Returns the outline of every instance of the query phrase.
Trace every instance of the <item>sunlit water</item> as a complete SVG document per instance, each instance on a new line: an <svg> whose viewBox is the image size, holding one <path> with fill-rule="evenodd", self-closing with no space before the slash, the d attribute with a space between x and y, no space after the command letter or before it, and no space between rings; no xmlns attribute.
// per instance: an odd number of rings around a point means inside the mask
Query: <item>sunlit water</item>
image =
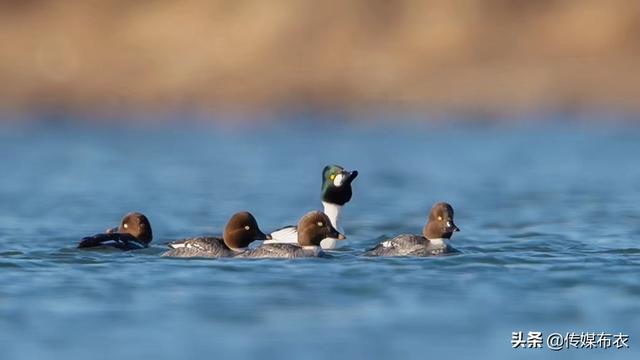
<svg viewBox="0 0 640 360"><path fill-rule="evenodd" d="M5 125L0 127L0 342L2 359L241 358L318 358L425 359L446 356L522 358L638 358L640 342L640 129L628 126L588 125L448 126L325 124L227 127L177 124L146 128L144 124L91 127L75 125ZM254 213L264 231L295 222L305 211L319 208L320 169L331 162L359 171L352 201L345 209L344 227L349 240L329 258L294 260L192 260L160 258L166 242L183 236L219 233L232 212L246 209ZM454 256L427 258L365 258L359 255L388 235L420 231L431 204L444 199L454 205L459 232L452 243L463 253ZM78 239L116 225L123 214L136 209L149 215L155 234L152 248L133 252L75 250ZM629 349L585 350L511 349L511 332L620 332L630 335Z"/></svg>

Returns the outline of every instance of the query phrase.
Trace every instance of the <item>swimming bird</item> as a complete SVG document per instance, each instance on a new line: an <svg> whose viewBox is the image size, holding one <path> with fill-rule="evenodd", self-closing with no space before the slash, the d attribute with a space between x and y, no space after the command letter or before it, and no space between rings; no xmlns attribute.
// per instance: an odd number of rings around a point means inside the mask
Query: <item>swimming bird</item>
<svg viewBox="0 0 640 360"><path fill-rule="evenodd" d="M422 257L442 254L457 251L446 243L451 237L454 232L460 231L453 221L454 213L452 206L447 203L441 202L435 204L432 208L430 212L427 224L424 226L422 235L403 234L379 244L375 247L365 252L365 256L417 256Z"/></svg>
<svg viewBox="0 0 640 360"><path fill-rule="evenodd" d="M146 248L152 240L152 231L150 223L146 216L138 212L132 212L125 215L121 221L119 226L114 228L109 229L104 233L82 238L77 248L87 248L100 247L104 246L117 248L125 251Z"/></svg>
<svg viewBox="0 0 640 360"><path fill-rule="evenodd" d="M343 206L350 201L352 194L352 189L351 185L353 181L358 175L358 171L348 171L338 165L328 165L323 169L322 178L321 198L323 207L323 211L329 218L333 227L344 234L341 225L341 218ZM285 243L296 244L298 240L297 232L298 230L297 226L287 226L271 232L272 240L263 242L264 244L281 243ZM323 249L332 249L336 248L338 239L329 237L320 242Z"/></svg>
<svg viewBox="0 0 640 360"><path fill-rule="evenodd" d="M201 236L174 241L168 245L171 249L161 255L167 257L211 257L215 258L224 257L231 257L247 251L250 243L257 240L264 240L271 237L261 231L254 216L250 212L243 211L235 214L230 218L225 227L224 232L222 237Z"/></svg>
<svg viewBox="0 0 640 360"><path fill-rule="evenodd" d="M313 211L304 215L299 222L297 228L297 232L298 244L280 243L263 244L255 249L244 252L236 257L257 258L285 258L316 257L322 256L321 242L327 237L341 240L346 239L344 235L335 229L327 215L318 211Z"/></svg>

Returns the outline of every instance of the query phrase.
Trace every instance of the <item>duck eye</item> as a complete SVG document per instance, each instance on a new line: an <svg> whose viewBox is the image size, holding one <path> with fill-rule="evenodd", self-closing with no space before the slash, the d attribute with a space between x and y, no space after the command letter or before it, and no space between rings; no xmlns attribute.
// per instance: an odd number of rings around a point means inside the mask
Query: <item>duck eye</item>
<svg viewBox="0 0 640 360"><path fill-rule="evenodd" d="M441 221L442 220L442 216L438 216L438 220Z"/></svg>
<svg viewBox="0 0 640 360"><path fill-rule="evenodd" d="M126 223L124 223L123 226L125 229L128 228L128 224Z"/></svg>
<svg viewBox="0 0 640 360"><path fill-rule="evenodd" d="M334 180L336 176L335 174L331 174L330 176L330 180Z"/></svg>
<svg viewBox="0 0 640 360"><path fill-rule="evenodd" d="M319 222L316 224L320 227L324 226L323 222Z"/></svg>
<svg viewBox="0 0 640 360"><path fill-rule="evenodd" d="M250 225L249 227L248 225L244 227L245 230L249 230L250 229Z"/></svg>

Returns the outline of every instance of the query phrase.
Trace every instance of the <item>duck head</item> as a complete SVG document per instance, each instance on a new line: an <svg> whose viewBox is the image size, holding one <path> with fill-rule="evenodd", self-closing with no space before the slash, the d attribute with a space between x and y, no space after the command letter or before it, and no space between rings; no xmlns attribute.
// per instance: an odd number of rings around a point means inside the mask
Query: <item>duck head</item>
<svg viewBox="0 0 640 360"><path fill-rule="evenodd" d="M321 241L326 238L336 238L343 241L346 237L332 226L330 221L327 215L318 211L313 211L304 215L298 223L298 241L299 245L304 247L311 246L320 246Z"/></svg>
<svg viewBox="0 0 640 360"><path fill-rule="evenodd" d="M337 165L328 165L323 169L322 180L322 188L321 197L323 202L339 205L341 206L349 202L352 196L352 191L351 184L358 175L358 170L348 171L342 167Z"/></svg>
<svg viewBox="0 0 640 360"><path fill-rule="evenodd" d="M227 223L224 230L223 237L225 243L230 249L247 248L251 242L258 240L266 240L272 238L261 231L255 218L252 214L246 211L234 213Z"/></svg>
<svg viewBox="0 0 640 360"><path fill-rule="evenodd" d="M451 205L443 202L439 202L434 205L431 210L429 216L428 221L423 230L423 236L429 239L450 239L453 233L461 230L454 224L454 211Z"/></svg>
<svg viewBox="0 0 640 360"><path fill-rule="evenodd" d="M118 227L107 230L107 233L123 233L129 234L136 238L140 242L147 245L151 242L153 237L152 230L149 220L144 214L137 212L132 212L125 215L122 219Z"/></svg>

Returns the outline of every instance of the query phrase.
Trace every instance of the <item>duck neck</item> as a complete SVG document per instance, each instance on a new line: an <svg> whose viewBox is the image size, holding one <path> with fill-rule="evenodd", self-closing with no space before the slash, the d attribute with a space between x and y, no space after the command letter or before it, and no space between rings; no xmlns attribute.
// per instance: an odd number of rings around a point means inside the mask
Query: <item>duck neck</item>
<svg viewBox="0 0 640 360"><path fill-rule="evenodd" d="M323 212L327 215L335 229L344 234L344 233L341 227L341 220L342 208L344 206L322 201L324 211Z"/></svg>
<svg viewBox="0 0 640 360"><path fill-rule="evenodd" d="M312 245L313 246L302 246L302 249L307 252L313 254L313 256L318 256L318 255L322 250L320 246L316 246Z"/></svg>
<svg viewBox="0 0 640 360"><path fill-rule="evenodd" d="M433 239L428 239L431 245L437 247L442 247L447 245L446 239L447 240L449 239L439 238L435 238Z"/></svg>

